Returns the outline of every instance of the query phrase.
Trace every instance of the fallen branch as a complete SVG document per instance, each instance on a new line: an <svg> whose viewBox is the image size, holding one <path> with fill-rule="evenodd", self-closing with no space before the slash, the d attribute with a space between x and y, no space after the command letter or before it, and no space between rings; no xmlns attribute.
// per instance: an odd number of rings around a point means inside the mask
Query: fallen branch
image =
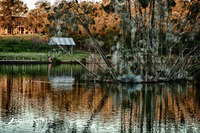
<svg viewBox="0 0 200 133"><path fill-rule="evenodd" d="M88 24L84 21L86 20L85 13L82 14L82 15L79 13L78 6L78 2L73 0L72 5L73 3L73 7L74 13L76 13L75 15L79 16L78 17L79 24L81 24L85 30L92 41L94 46L99 53L102 59L103 59L107 66L114 80L117 80L117 77L111 64L106 57L98 42L96 40L91 33L88 27ZM83 14L85 16L82 16Z"/></svg>
<svg viewBox="0 0 200 133"><path fill-rule="evenodd" d="M175 72L179 69L180 69L181 66L185 63L186 63L186 61L189 57L191 54L192 53L196 50L198 50L200 47L198 43L197 46L193 48L190 52L186 54L182 61L181 61L177 64L176 65L177 59L176 61L172 68L167 77L167 79L168 81L172 79L172 76L173 78L176 73L174 75L174 71Z"/></svg>

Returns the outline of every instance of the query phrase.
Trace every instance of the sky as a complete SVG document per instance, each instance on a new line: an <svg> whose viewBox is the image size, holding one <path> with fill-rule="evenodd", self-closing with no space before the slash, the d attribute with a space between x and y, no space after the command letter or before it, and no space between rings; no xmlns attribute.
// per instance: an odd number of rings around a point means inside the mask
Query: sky
<svg viewBox="0 0 200 133"><path fill-rule="evenodd" d="M23 2L26 3L30 11L30 10L35 8L35 3L39 1L42 1L42 0L22 0ZM54 4L56 1L59 1L59 0L46 0L52 3L51 4ZM93 0L93 1L101 1L101 0ZM79 1L80 1L80 0ZM87 0L86 0L87 1ZM89 0L88 1L89 1Z"/></svg>
<svg viewBox="0 0 200 133"><path fill-rule="evenodd" d="M35 3L39 1L42 1L40 0L21 0L25 3L26 3L29 9L30 10L35 8ZM47 1L51 2L52 5L56 0L49 0Z"/></svg>

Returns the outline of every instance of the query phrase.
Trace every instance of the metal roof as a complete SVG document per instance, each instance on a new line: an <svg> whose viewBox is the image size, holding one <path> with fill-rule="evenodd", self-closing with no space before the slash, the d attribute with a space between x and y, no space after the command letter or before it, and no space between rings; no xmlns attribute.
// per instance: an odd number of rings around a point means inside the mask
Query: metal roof
<svg viewBox="0 0 200 133"><path fill-rule="evenodd" d="M70 46L75 46L76 45L73 39L74 38L60 37L51 37L51 39L49 43L47 44L50 45L57 45Z"/></svg>

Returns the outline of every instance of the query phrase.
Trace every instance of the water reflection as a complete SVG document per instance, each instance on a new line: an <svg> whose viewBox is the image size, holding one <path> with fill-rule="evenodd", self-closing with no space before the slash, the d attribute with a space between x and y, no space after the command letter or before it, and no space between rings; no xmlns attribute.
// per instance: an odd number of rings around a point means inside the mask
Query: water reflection
<svg viewBox="0 0 200 133"><path fill-rule="evenodd" d="M49 64L48 67L48 78L50 82L51 88L53 88L59 90L65 89L66 90L71 90L73 89L73 85L75 81L75 77L73 77L73 70L71 65L69 70L68 68L68 73L61 72L60 74L55 74L54 72L50 72L53 70L51 70L52 64Z"/></svg>
<svg viewBox="0 0 200 133"><path fill-rule="evenodd" d="M200 92L197 85L188 83L180 84L176 83L172 84L140 84L132 85L104 84L80 83L80 77L83 72L82 69L75 66L71 67L67 65L52 67L50 71L48 71L48 66L46 66L46 74L42 75L32 76L31 74L14 76L7 74L2 74L0 77L0 132L82 132L143 132L198 132L200 129L200 96L199 98ZM68 82L62 79L66 78L71 77L74 79L71 83L72 85L72 89L63 89L66 87L54 86L51 84L63 80L62 82ZM31 80L32 81L43 81L41 82L26 82ZM57 78L61 78L61 80L51 80Z"/></svg>

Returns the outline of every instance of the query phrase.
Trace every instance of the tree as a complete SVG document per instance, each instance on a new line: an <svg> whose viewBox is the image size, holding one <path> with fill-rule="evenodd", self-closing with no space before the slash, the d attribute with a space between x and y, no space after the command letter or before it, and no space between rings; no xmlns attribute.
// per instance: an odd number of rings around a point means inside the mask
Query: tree
<svg viewBox="0 0 200 133"><path fill-rule="evenodd" d="M51 35L62 36L66 36L70 34L76 33L78 29L78 25L75 26L73 23L72 13L69 12L73 9L72 8L70 2L66 2L63 0L61 2L57 3L50 8L52 9L48 11L48 19L50 23L48 24L47 25L47 26L49 29Z"/></svg>
<svg viewBox="0 0 200 133"><path fill-rule="evenodd" d="M181 23L180 16L175 18L173 16L174 10L181 1L167 0L163 1L155 0L137 0L131 1L127 0L117 1L114 0L109 3L110 7L114 6L116 11L121 17L121 41L118 42L113 56L113 61L115 68L118 73L118 78L123 81L127 82L131 81L133 82L137 82L136 79L139 81L147 82L168 81L172 80L185 79L191 76L191 67L195 68L195 72L200 71L194 66L198 66L199 62L197 60L200 53L200 47L199 42L193 39L196 35L199 27L197 25L199 22L199 6L197 1L189 2L185 2L184 7L180 8L179 6L179 13L182 9L187 12L184 18L184 23ZM195 41L191 47L189 40ZM131 35L131 39L127 38ZM176 27L177 24L181 27ZM195 32L193 27L196 27ZM188 37L184 36L188 34ZM131 41L129 44L129 39ZM182 17L181 13L179 14ZM186 6L186 10L184 9ZM181 30L179 29L184 28Z"/></svg>
<svg viewBox="0 0 200 133"><path fill-rule="evenodd" d="M24 15L28 12L28 8L26 4L20 0L1 0L0 3L0 14L2 15L1 18L1 27L5 29L8 29L9 33L12 34L13 34L13 29L20 25L20 22L17 21L19 17L24 17Z"/></svg>
<svg viewBox="0 0 200 133"><path fill-rule="evenodd" d="M40 32L44 31L48 33L48 29L46 25L49 24L48 15L48 11L50 8L50 2L44 1L46 2L36 2L35 5L36 8L31 10L30 11L27 16L26 18L27 22L25 24L24 22L25 28L29 30L38 33L36 32Z"/></svg>

